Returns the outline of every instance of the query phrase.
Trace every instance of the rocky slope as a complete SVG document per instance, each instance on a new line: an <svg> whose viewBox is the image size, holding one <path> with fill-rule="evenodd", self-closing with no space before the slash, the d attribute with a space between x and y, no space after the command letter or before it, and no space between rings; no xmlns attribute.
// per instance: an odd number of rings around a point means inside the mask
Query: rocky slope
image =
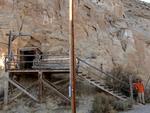
<svg viewBox="0 0 150 113"><path fill-rule="evenodd" d="M140 2L136 0L77 0L76 5L76 19L75 17L76 25L76 35L77 55L98 66L99 68L103 63L103 69L107 71L111 70L115 66L121 66L129 70L136 72L141 75L146 80L149 73L150 61L150 39L149 35L150 25L150 5ZM41 48L43 52L48 52L51 54L63 54L65 55L69 53L69 49L68 14L68 0L0 0L0 42L7 43L7 38L5 34L11 30L16 32L20 31L31 34L32 38L28 37L20 38L16 39L14 43L14 52L18 47L31 46L37 46ZM0 46L3 52L7 51L6 50L6 45L1 43Z"/></svg>

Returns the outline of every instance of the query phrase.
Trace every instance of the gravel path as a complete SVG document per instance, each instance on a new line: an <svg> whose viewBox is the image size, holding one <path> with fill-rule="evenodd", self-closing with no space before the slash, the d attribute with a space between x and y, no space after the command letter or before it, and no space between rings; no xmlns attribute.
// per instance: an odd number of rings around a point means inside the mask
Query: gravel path
<svg viewBox="0 0 150 113"><path fill-rule="evenodd" d="M140 105L134 106L133 110L128 111L124 112L119 112L122 113L150 113L150 104L146 104L148 105Z"/></svg>

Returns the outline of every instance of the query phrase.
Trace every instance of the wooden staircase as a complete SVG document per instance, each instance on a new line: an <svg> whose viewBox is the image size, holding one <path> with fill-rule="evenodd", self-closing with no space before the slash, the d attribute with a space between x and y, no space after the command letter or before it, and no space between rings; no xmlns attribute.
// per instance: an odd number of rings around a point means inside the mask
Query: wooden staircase
<svg viewBox="0 0 150 113"><path fill-rule="evenodd" d="M128 83L125 83L117 78L116 78L109 74L104 72L98 68L79 58L77 58L78 60L78 66L77 64L78 72L78 76L82 78L89 83L93 85L103 91L121 100L125 101L129 98L123 94L122 94L120 90L116 90L116 89L112 87L107 85L105 82L103 82L105 83L101 82L106 80L99 80L101 79L101 75L104 75L106 79L107 76L108 78L114 81L120 82L118 83L129 85ZM33 66L33 68L38 69L43 69L60 70L68 70L69 73L69 58L68 58L64 56L60 56L52 57L52 59L49 55L47 59L47 57L42 57L42 59L39 59L39 63L38 64ZM89 76L88 74L84 74L81 72L87 70L87 66L88 67L88 71L93 71L93 72L97 71L98 72L93 74L96 76ZM64 100L70 100L67 98L63 95L58 92L57 93L62 97L66 99ZM51 85L48 87L51 87L53 90L58 91L56 88ZM48 83L44 81L45 85L48 86L47 84Z"/></svg>
<svg viewBox="0 0 150 113"><path fill-rule="evenodd" d="M83 74L79 74L79 76L91 84L95 86L101 90L117 98L121 100L126 101L128 97L122 94L121 92L115 91L111 88L110 88L106 85L105 84L101 84L101 82L93 78L89 77L88 76Z"/></svg>
<svg viewBox="0 0 150 113"><path fill-rule="evenodd" d="M96 78L98 77L90 76L87 74L80 73L77 75L81 78L82 78L89 83L101 90L119 99L123 101L125 101L129 98L120 92L122 91L116 90L114 90L113 87L111 87L107 85L98 79ZM98 69L92 65L78 58L79 64L78 64L80 69L81 67L81 65L85 64L91 68L96 70L99 71L101 72L99 73L102 73L106 76L110 76L110 75L107 74L101 70ZM128 84L123 82L123 81L118 80L118 79L111 76L111 77L110 78L110 79L114 79L118 81L118 82L122 82L123 84L127 84L128 86ZM84 63L82 64L79 63Z"/></svg>
<svg viewBox="0 0 150 113"><path fill-rule="evenodd" d="M120 90L117 90L112 87L108 86L104 81L104 84L101 80L100 81L101 77L100 75L104 75L105 77L109 77L109 79L111 79L120 83L128 85L129 84L125 83L122 81L116 78L111 75L106 73L94 66L90 64L79 58L77 58L78 60L78 66L77 64L78 70L78 76L82 78L89 83L93 85L103 91L123 101L125 101L129 98L123 94L122 94ZM35 65L35 68L54 69L52 70L68 70L69 73L69 58L62 56L64 57L60 56L62 57L58 56L60 57L46 58L44 58L44 57L40 60L39 65ZM88 67L88 71L95 71L93 72L97 71L97 73L96 75L94 72L95 76L89 76L88 74L84 74L81 72L86 70L87 69L83 67ZM59 93L63 98L65 98L65 100L69 100L67 97L66 99L65 96ZM51 86L51 89L52 87L55 91L59 91L58 90ZM98 78L100 79L97 79Z"/></svg>

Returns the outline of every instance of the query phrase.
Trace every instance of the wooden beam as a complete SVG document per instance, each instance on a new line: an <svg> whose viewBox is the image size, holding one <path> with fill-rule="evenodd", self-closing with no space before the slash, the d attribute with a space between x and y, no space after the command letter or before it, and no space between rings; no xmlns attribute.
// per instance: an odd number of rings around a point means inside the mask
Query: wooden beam
<svg viewBox="0 0 150 113"><path fill-rule="evenodd" d="M64 79L60 80L52 83L55 85L60 84L60 83L68 81L68 79Z"/></svg>
<svg viewBox="0 0 150 113"><path fill-rule="evenodd" d="M60 91L67 87L68 89L69 83L67 83L58 90Z"/></svg>
<svg viewBox="0 0 150 113"><path fill-rule="evenodd" d="M48 69L44 69L40 70L43 72L47 72L51 73L49 72L54 73L69 73L69 70L64 69L66 70L62 69L61 70L55 69L56 70ZM17 73L24 73L22 72L27 73L35 73L39 72L39 69L33 70L15 70L11 69L13 70L8 70L8 72Z"/></svg>
<svg viewBox="0 0 150 113"><path fill-rule="evenodd" d="M11 102L23 94L22 90L20 93L19 93L14 97L9 100L9 102ZM29 89L38 83L37 81L35 82L28 87L24 89L27 90Z"/></svg>
<svg viewBox="0 0 150 113"><path fill-rule="evenodd" d="M43 76L42 78L42 72L40 70L38 73L38 79L39 83L38 81L39 85L39 92L38 96L40 103L42 102L42 98L43 86L42 80Z"/></svg>
<svg viewBox="0 0 150 113"><path fill-rule="evenodd" d="M57 89L50 84L48 83L44 80L42 80L43 84L49 88L53 90L63 98L68 101L71 102L69 98L68 98L57 90Z"/></svg>
<svg viewBox="0 0 150 113"><path fill-rule="evenodd" d="M8 79L9 82L19 89L27 95L34 100L38 102L38 100L28 92L23 88L10 79Z"/></svg>

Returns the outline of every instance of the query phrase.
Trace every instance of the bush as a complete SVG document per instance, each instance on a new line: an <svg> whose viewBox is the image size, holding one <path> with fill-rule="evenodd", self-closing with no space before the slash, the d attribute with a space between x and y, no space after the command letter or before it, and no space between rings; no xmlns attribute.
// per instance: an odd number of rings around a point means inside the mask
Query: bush
<svg viewBox="0 0 150 113"><path fill-rule="evenodd" d="M117 100L111 96L109 96L103 93L99 94L97 94L94 99L92 107L92 113L117 113L117 111L124 111L130 109L128 108L132 108L132 104L130 99L129 99L125 101Z"/></svg>
<svg viewBox="0 0 150 113"><path fill-rule="evenodd" d="M131 100L124 101L118 100L120 101L115 101L113 104L114 109L118 111L124 111L130 109L128 108L132 108L132 105Z"/></svg>
<svg viewBox="0 0 150 113"><path fill-rule="evenodd" d="M150 103L150 88L146 88L145 91L145 99L146 103Z"/></svg>
<svg viewBox="0 0 150 113"><path fill-rule="evenodd" d="M107 95L102 93L103 94L97 94L94 99L92 107L92 113L116 113L115 109L114 111L112 104L113 106L113 103L114 99L112 97L108 96Z"/></svg>
<svg viewBox="0 0 150 113"><path fill-rule="evenodd" d="M112 87L113 89L117 91L122 92L124 95L126 95L126 96L130 96L129 92L130 86L129 86L129 76L132 75L133 77L132 78L133 78L133 82L139 77L137 77L135 72L132 72L124 69L121 66L119 66L112 69L111 71L109 72L111 76L111 75L119 80L112 79L110 77L106 77L106 79L105 82L107 86ZM119 82L118 80L122 81L122 82ZM123 84L122 82L124 82ZM124 84L125 83L125 84Z"/></svg>

